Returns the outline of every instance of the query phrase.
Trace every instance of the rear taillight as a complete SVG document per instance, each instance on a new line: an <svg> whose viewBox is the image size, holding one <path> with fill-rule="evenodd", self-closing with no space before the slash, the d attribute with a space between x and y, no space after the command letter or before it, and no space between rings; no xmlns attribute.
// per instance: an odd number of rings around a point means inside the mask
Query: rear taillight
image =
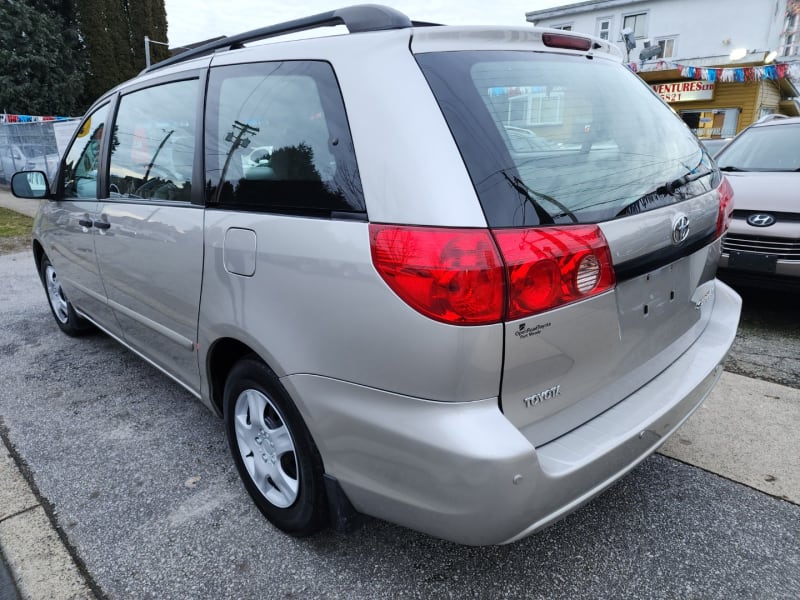
<svg viewBox="0 0 800 600"><path fill-rule="evenodd" d="M493 232L507 269L509 290L506 318L511 321L579 300L611 289L616 282L608 244L597 225L582 225L577 226L497 230Z"/></svg>
<svg viewBox="0 0 800 600"><path fill-rule="evenodd" d="M481 325L522 318L603 292L614 286L615 277L607 244L599 228L593 225L580 226L493 230L479 229L451 229L370 224L370 234L373 263L381 276L395 293L414 309L435 320L458 325Z"/></svg>
<svg viewBox="0 0 800 600"><path fill-rule="evenodd" d="M733 198L733 190L727 178L723 177L721 184L718 189L719 199L719 207L716 228L716 237L718 238L726 232L731 222L734 205Z"/></svg>
<svg viewBox="0 0 800 600"><path fill-rule="evenodd" d="M432 319L458 325L474 325L494 323L502 321L504 306L504 279L503 266L490 232L485 229L449 229L422 227L407 227L371 224L370 231L373 263L382 277L395 293L413 308Z"/></svg>

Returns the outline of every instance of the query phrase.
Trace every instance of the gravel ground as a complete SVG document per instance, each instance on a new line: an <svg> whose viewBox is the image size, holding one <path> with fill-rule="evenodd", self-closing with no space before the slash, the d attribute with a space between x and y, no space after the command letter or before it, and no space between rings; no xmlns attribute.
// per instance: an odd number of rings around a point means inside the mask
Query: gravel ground
<svg viewBox="0 0 800 600"><path fill-rule="evenodd" d="M547 530L510 546L479 548L458 546L369 518L360 530L345 536L328 532L303 541L280 534L263 519L242 488L229 455L221 421L170 380L101 333L73 340L58 332L27 253L0 256L0 344L0 428L40 492L75 555L108 598L499 598L797 598L800 580L800 507L663 456L654 456L590 504Z"/></svg>
<svg viewBox="0 0 800 600"><path fill-rule="evenodd" d="M28 234L27 236L0 237L0 255L26 251L31 247L31 238Z"/></svg>
<svg viewBox="0 0 800 600"><path fill-rule="evenodd" d="M743 299L742 314L736 338L724 366L726 371L795 388L800 390L800 321L797 317L800 300L800 294L748 288L737 288Z"/></svg>

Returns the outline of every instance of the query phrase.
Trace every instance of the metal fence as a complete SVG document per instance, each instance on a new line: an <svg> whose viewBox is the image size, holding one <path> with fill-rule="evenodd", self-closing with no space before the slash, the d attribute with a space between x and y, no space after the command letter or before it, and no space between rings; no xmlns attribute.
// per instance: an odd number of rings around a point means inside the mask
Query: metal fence
<svg viewBox="0 0 800 600"><path fill-rule="evenodd" d="M0 123L0 183L8 184L14 172L25 170L36 170L46 172L50 181L55 175L60 157L79 122L78 118L65 120L12 123Z"/></svg>

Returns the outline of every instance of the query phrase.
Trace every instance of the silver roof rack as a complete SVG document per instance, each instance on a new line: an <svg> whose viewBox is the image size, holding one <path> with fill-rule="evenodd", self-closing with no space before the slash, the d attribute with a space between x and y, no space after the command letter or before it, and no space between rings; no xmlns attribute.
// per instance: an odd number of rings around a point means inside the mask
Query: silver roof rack
<svg viewBox="0 0 800 600"><path fill-rule="evenodd" d="M417 25L434 25L430 23L414 23L404 14L390 7L374 4L365 4L346 7L257 29L212 41L159 62L147 68L144 72L150 72L223 49L228 50L242 48L245 43L317 28L344 25L350 33L408 28Z"/></svg>

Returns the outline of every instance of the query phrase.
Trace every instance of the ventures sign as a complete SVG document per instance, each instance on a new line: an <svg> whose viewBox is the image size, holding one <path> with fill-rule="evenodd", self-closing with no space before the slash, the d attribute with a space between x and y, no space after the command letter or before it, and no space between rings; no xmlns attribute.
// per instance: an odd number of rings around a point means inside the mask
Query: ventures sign
<svg viewBox="0 0 800 600"><path fill-rule="evenodd" d="M657 84L651 85L651 88L667 102L682 102L713 99L714 86L714 82L702 81L687 81L680 82Z"/></svg>

